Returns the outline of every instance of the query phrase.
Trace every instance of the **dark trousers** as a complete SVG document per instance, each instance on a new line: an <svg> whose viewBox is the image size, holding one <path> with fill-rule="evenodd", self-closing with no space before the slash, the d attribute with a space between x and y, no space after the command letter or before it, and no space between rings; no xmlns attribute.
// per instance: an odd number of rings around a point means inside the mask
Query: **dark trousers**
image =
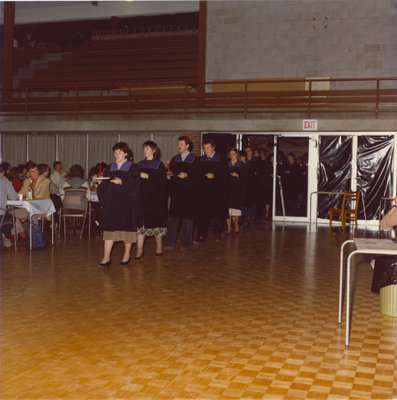
<svg viewBox="0 0 397 400"><path fill-rule="evenodd" d="M163 244L170 247L175 247L178 231L180 225L181 223L181 247L190 249L192 248L193 224L193 220L186 218L181 218L169 217L167 224L168 231L166 236L164 237Z"/></svg>
<svg viewBox="0 0 397 400"><path fill-rule="evenodd" d="M223 233L224 224L224 220L221 218L210 218L202 215L198 221L198 236L200 237L207 238L210 225L211 221L212 222L214 233L217 237Z"/></svg>

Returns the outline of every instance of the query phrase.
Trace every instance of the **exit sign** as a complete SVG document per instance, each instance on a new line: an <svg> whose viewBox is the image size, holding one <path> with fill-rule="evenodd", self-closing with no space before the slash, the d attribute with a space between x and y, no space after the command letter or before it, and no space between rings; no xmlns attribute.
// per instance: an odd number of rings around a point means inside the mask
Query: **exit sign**
<svg viewBox="0 0 397 400"><path fill-rule="evenodd" d="M308 120L307 119L303 120L303 122L302 129L305 131L317 131L318 129L318 121L316 120Z"/></svg>

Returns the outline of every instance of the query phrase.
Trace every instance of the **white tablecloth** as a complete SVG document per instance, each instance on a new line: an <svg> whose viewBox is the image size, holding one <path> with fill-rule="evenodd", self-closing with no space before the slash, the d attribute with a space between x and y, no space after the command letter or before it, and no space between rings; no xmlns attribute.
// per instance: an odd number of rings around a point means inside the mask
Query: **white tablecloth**
<svg viewBox="0 0 397 400"><path fill-rule="evenodd" d="M7 205L20 208L25 208L31 215L42 214L46 214L50 215L56 212L53 202L49 199L42 199L40 200L7 200Z"/></svg>

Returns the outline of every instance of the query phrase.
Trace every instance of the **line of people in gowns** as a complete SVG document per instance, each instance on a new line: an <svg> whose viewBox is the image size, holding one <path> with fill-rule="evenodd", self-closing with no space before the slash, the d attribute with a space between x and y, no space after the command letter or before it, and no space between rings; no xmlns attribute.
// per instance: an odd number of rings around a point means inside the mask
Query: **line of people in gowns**
<svg viewBox="0 0 397 400"><path fill-rule="evenodd" d="M137 242L137 250L134 260L141 260L144 256L144 243L147 236L155 236L157 257L163 255L163 249L175 250L178 236L180 233L180 250L192 249L194 243L206 242L211 225L216 240L221 241L226 221L226 234L240 233L240 219L247 223L258 216L258 209L263 209L266 218L270 216L272 193L273 166L271 157L255 157L251 148L247 147L242 155L235 147L229 151L227 160L216 153L215 143L210 139L203 139L203 155L199 157L192 153L193 143L188 136L181 136L178 140L178 152L168 164L168 169L160 159L160 150L155 142L149 140L143 144L144 159L135 164L131 161L131 151L126 143L120 142L113 147L115 162L106 169L98 188L98 194L102 209L102 225L104 244L104 256L98 267L109 267L112 247L115 241L124 241L125 249L121 265L127 265L131 259L131 248L133 243ZM296 179L294 173L290 171L290 180ZM197 234L193 236L195 227Z"/></svg>

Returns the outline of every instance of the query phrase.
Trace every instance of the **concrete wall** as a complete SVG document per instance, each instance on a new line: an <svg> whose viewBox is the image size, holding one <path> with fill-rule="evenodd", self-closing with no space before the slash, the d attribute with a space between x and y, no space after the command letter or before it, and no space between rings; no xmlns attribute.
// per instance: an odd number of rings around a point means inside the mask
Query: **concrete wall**
<svg viewBox="0 0 397 400"><path fill-rule="evenodd" d="M397 68L397 0L265 0L260 1L208 1L206 80L221 79L288 77L378 77L395 76Z"/></svg>

